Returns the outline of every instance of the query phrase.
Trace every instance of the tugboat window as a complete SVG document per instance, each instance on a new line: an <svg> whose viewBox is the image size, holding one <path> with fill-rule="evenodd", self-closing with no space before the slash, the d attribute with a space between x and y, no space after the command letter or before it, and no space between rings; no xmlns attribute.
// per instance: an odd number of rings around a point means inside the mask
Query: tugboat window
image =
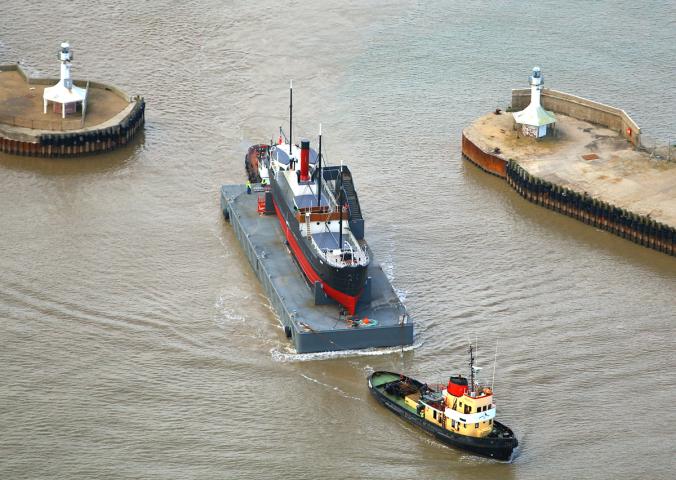
<svg viewBox="0 0 676 480"><path fill-rule="evenodd" d="M479 423L476 423L475 426L475 428L479 428Z"/></svg>

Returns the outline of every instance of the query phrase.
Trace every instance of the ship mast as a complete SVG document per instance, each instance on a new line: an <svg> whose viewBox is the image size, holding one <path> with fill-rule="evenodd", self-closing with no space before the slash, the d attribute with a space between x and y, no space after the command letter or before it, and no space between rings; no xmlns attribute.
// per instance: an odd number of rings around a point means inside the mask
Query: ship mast
<svg viewBox="0 0 676 480"><path fill-rule="evenodd" d="M292 80L290 80L290 107L289 105L290 113L289 134L289 156L291 159L292 153L292 119L293 97L293 91Z"/></svg>
<svg viewBox="0 0 676 480"><path fill-rule="evenodd" d="M338 204L340 218L339 223L339 246L341 253L343 248L343 187L343 164L341 159L341 162L339 176L340 182L340 186L338 194Z"/></svg>
<svg viewBox="0 0 676 480"><path fill-rule="evenodd" d="M318 180L317 197L318 201L317 206L321 208L321 194L322 162L322 131L321 124L320 122L319 131L319 135L318 158Z"/></svg>

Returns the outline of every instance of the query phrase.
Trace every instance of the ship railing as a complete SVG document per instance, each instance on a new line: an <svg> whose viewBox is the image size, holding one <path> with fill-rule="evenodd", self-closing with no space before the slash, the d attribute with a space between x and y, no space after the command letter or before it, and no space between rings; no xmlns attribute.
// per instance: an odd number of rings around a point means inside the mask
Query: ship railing
<svg viewBox="0 0 676 480"><path fill-rule="evenodd" d="M428 383L427 386L432 390L438 392L440 392L447 388L447 384L446 384L442 382L437 382L439 383Z"/></svg>
<svg viewBox="0 0 676 480"><path fill-rule="evenodd" d="M368 256L365 254L353 254L350 260L345 260L342 254L336 254L329 250L325 250L323 253L326 260L330 265L338 267L342 267L356 265L368 265Z"/></svg>
<svg viewBox="0 0 676 480"><path fill-rule="evenodd" d="M325 248L320 248L312 238L311 243L314 248L323 255L323 256L330 265L338 267L342 267L352 265L367 265L369 262L369 257L367 253L359 248L355 250L349 242L345 241L343 245L347 245L347 248L344 246L340 253L334 253L334 250ZM344 257L345 253L350 253L350 260L345 260Z"/></svg>
<svg viewBox="0 0 676 480"><path fill-rule="evenodd" d="M328 199L329 207L330 211L336 211L337 209L337 202L332 192L326 187L326 183L322 181L321 185L322 195L323 196Z"/></svg>
<svg viewBox="0 0 676 480"><path fill-rule="evenodd" d="M288 145L289 141L288 137L281 126L279 128L279 132L282 137L283 137L285 143L286 142Z"/></svg>

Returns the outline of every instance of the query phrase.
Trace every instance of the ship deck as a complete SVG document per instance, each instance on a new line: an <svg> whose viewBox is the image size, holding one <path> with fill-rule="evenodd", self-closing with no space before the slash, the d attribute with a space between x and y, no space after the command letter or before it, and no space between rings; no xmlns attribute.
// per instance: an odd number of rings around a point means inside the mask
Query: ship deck
<svg viewBox="0 0 676 480"><path fill-rule="evenodd" d="M229 219L235 234L270 300L282 324L289 327L293 344L298 353L348 350L409 345L413 343L413 324L408 317L404 306L399 299L377 260L370 254L371 262L368 269L370 302L359 302L354 318L361 320L367 317L370 323L352 327L340 314L339 305L326 299L317 304L315 292L306 279L285 245L285 240L276 216L260 216L257 211L258 196L255 191L258 186L254 186L254 193L247 195L245 185L223 185L221 189L221 206L224 216Z"/></svg>
<svg viewBox="0 0 676 480"><path fill-rule="evenodd" d="M319 248L323 250L333 250L339 248L339 234L332 232L322 232L318 233L313 233L312 236L313 239Z"/></svg>
<svg viewBox="0 0 676 480"><path fill-rule="evenodd" d="M298 208L308 208L317 206L317 195L314 193L310 194L296 195L295 198L295 203ZM330 206L327 199L323 196L320 200L322 207L328 207Z"/></svg>

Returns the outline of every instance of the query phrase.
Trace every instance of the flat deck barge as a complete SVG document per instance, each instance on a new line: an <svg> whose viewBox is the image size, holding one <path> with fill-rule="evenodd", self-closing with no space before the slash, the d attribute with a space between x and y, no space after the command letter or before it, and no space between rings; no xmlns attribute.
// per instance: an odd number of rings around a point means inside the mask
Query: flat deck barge
<svg viewBox="0 0 676 480"><path fill-rule="evenodd" d="M247 194L245 185L222 185L220 197L223 215L230 223L254 271L261 282L287 334L298 353L306 353L403 346L413 344L414 327L403 304L399 299L381 267L371 252L367 285L353 317L349 318L342 314L340 306L331 300L315 287L310 285L285 244L285 239L276 216L258 214L258 194L263 189L258 185L253 185L253 194Z"/></svg>

